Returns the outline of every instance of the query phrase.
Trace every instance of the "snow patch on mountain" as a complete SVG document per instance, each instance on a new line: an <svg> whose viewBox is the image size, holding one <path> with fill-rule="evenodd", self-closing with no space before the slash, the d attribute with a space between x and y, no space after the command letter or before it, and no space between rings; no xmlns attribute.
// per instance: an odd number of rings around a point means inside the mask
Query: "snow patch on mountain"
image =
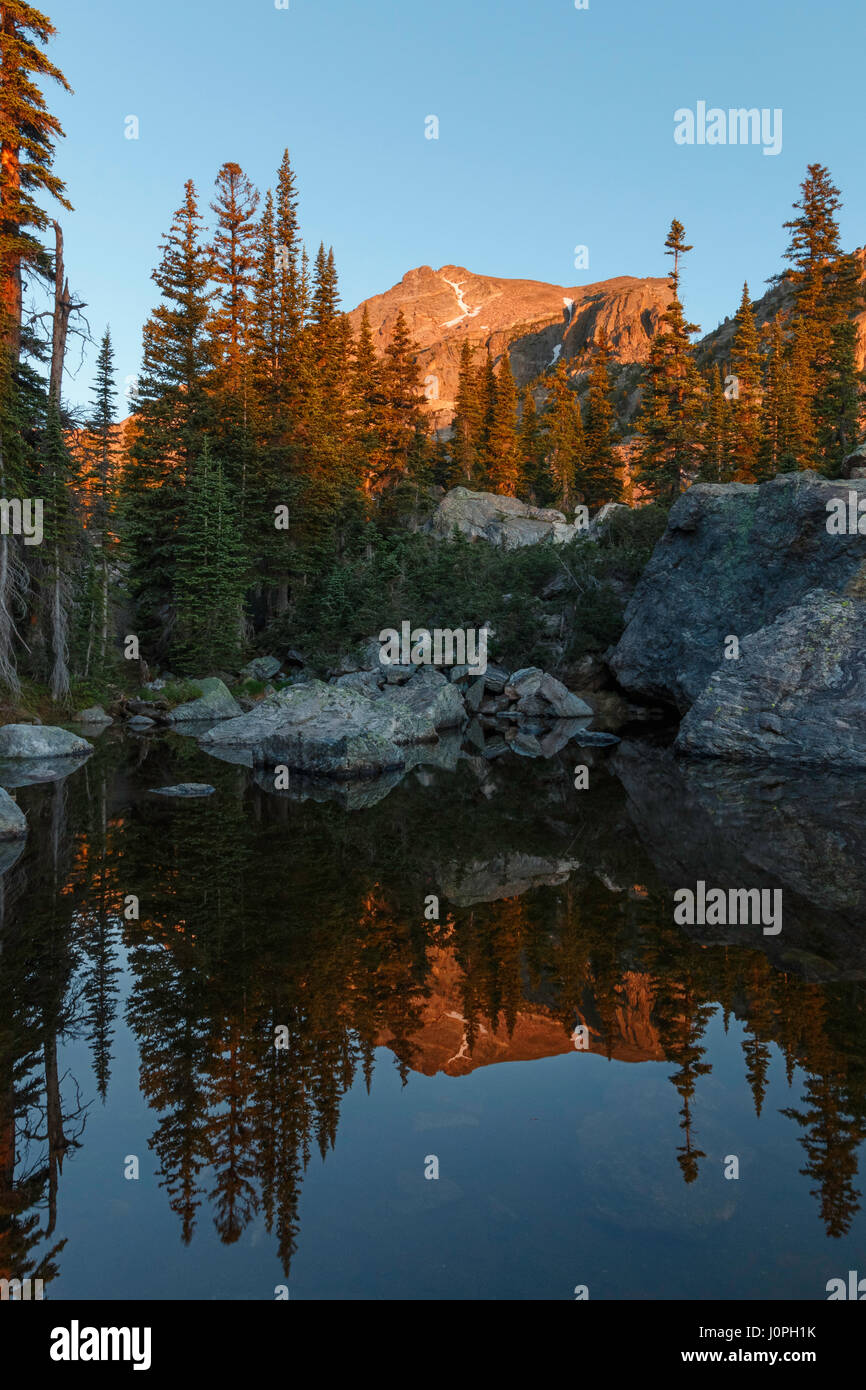
<svg viewBox="0 0 866 1390"><path fill-rule="evenodd" d="M453 291L457 299L458 305L461 311L460 315L455 319L445 322L442 327L449 328L457 325L467 318L474 318L479 314L482 306L471 309L465 300L462 290L465 281L455 282L449 280L443 274L442 279Z"/></svg>

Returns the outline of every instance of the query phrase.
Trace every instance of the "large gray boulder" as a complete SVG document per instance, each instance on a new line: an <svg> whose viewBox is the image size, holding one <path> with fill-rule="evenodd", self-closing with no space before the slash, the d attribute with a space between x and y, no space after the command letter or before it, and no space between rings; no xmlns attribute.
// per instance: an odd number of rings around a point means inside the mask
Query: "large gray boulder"
<svg viewBox="0 0 866 1390"><path fill-rule="evenodd" d="M560 544L587 533L577 522L569 523L565 515L558 510L535 507L505 495L471 491L461 486L449 491L442 500L430 523L433 534L449 539L455 530L473 540L482 539L496 545L504 545L506 549L513 549L547 540Z"/></svg>
<svg viewBox="0 0 866 1390"><path fill-rule="evenodd" d="M819 586L841 596L866 560L866 541L862 535L834 535L827 532L828 502L853 493L866 501L866 479L830 480L806 471L783 475L763 484L696 484L682 495L671 510L668 526L625 609L626 628L609 662L617 680L627 690L687 710L705 687L713 672L724 662L725 639L732 634L740 640L768 624Z"/></svg>
<svg viewBox="0 0 866 1390"><path fill-rule="evenodd" d="M223 682L217 676L198 680L194 683L202 692L201 697L178 706L168 714L167 718L170 723L197 722L212 720L233 719L243 712Z"/></svg>
<svg viewBox="0 0 866 1390"><path fill-rule="evenodd" d="M18 840L27 836L27 822L24 814L7 791L0 788L0 841Z"/></svg>
<svg viewBox="0 0 866 1390"><path fill-rule="evenodd" d="M816 590L741 643L739 658L722 662L683 720L675 743L680 753L740 760L749 759L866 768L866 602Z"/></svg>
<svg viewBox="0 0 866 1390"><path fill-rule="evenodd" d="M309 775L339 778L371 775L406 766L405 747L438 739L438 730L457 726L464 718L463 703L458 690L436 671L425 669L416 673L406 686L386 686L369 694L340 684L314 680L287 689L259 703L253 711L213 727L201 737L202 746L209 752L232 748L250 749L253 766L283 765Z"/></svg>
<svg viewBox="0 0 866 1390"><path fill-rule="evenodd" d="M0 759L34 759L64 757L81 757L93 752L92 745L78 736L58 727L24 724L8 724L0 728Z"/></svg>
<svg viewBox="0 0 866 1390"><path fill-rule="evenodd" d="M249 749L256 747L287 718L295 711L298 718L306 718L321 706L321 697L315 693L322 682L312 681L301 685L294 685L261 700L248 713L239 713L236 717L216 724L201 735L199 741L205 749L231 747Z"/></svg>
<svg viewBox="0 0 866 1390"><path fill-rule="evenodd" d="M539 717L573 719L590 718L594 712L589 705L570 691L557 679L539 668L530 667L518 670L510 676L504 688L505 696L518 702L516 707L520 713Z"/></svg>
<svg viewBox="0 0 866 1390"><path fill-rule="evenodd" d="M401 685L387 685L375 699L387 712L393 712L399 721L412 718L414 731L411 737L401 739L399 729L395 734L396 741L410 743L435 740L438 730L456 728L464 722L466 714L463 698L457 686L433 668L424 666L418 669L412 679Z"/></svg>

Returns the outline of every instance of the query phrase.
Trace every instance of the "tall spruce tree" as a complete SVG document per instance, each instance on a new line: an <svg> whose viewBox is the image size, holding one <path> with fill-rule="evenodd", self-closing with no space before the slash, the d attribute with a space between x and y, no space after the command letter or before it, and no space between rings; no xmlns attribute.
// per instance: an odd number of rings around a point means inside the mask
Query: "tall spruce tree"
<svg viewBox="0 0 866 1390"><path fill-rule="evenodd" d="M215 182L217 194L210 206L216 218L216 225L209 251L212 278L216 285L210 328L215 340L214 364L220 369L234 394L240 392L243 367L248 349L248 339L252 323L252 301L257 269L257 235L259 229L255 221L260 195L237 163L227 162L220 169Z"/></svg>
<svg viewBox="0 0 866 1390"><path fill-rule="evenodd" d="M653 338L644 377L643 403L637 425L640 437L637 461L637 474L640 485L652 499L671 503L695 475L700 465L700 441L703 386L694 360L691 338L699 326L686 321L680 297L680 260L692 247L685 245L683 225L674 218L665 244L666 252L674 261L669 280L672 301L660 319L660 330Z"/></svg>
<svg viewBox="0 0 866 1390"><path fill-rule="evenodd" d="M352 423L352 441L364 495L369 499L382 468L384 432L384 405L382 367L376 353L368 311L365 304L357 337L352 349L350 392Z"/></svg>
<svg viewBox="0 0 866 1390"><path fill-rule="evenodd" d="M538 412L531 386L526 386L522 396L518 446L521 463L521 479L527 495L531 500L538 502L544 490L543 474L544 466L544 441Z"/></svg>
<svg viewBox="0 0 866 1390"><path fill-rule="evenodd" d="M702 427L700 479L705 482L724 483L731 481L734 470L732 425L730 404L725 395L724 376L718 365L712 365L706 369Z"/></svg>
<svg viewBox="0 0 866 1390"><path fill-rule="evenodd" d="M758 332L748 288L744 283L741 301L735 318L736 328L731 350L731 372L735 378L735 392L731 401L731 422L735 460L733 475L733 481L749 483L757 481L760 470L760 415L763 369Z"/></svg>
<svg viewBox="0 0 866 1390"><path fill-rule="evenodd" d="M9 370L17 362L21 346L22 308L22 273L29 270L48 277L52 264L38 235L51 221L41 199L46 194L70 210L63 181L52 171L55 141L64 134L58 119L49 112L40 85L48 77L70 92L72 90L61 72L43 50L56 31L48 16L24 0L5 0L0 9L0 229L0 341L12 361L0 362L0 370Z"/></svg>
<svg viewBox="0 0 866 1390"><path fill-rule="evenodd" d="M585 444L582 416L578 398L570 385L565 361L561 359L552 375L549 397L544 416L546 486L543 504L553 503L568 513L582 497L579 493L577 480L582 476L585 459Z"/></svg>
<svg viewBox="0 0 866 1390"><path fill-rule="evenodd" d="M110 600L110 565L115 542L112 531L116 484L117 454L116 397L114 355L110 331L107 326L100 345L92 394L93 400L90 417L84 432L83 486L86 494L88 510L87 522L91 540L91 578L84 674L88 676L94 663L101 673L105 668L107 655Z"/></svg>
<svg viewBox="0 0 866 1390"><path fill-rule="evenodd" d="M70 90L65 78L44 50L56 31L49 18L33 5L16 0L7 0L0 8L0 496L34 496L37 477L46 462L47 439L40 454L35 446L39 434L45 430L45 387L27 357L40 354L34 336L22 326L24 275L50 280L53 263L39 236L52 222L45 200L52 198L62 207L70 209L64 182L52 171L56 140L64 135L59 121L48 109L41 86L47 78ZM20 636L31 572L45 573L44 554L36 555L24 548L19 536L0 534L0 684L16 696L20 689L18 662L23 646ZM51 449L58 443L52 432Z"/></svg>
<svg viewBox="0 0 866 1390"><path fill-rule="evenodd" d="M479 460L478 446L482 420L482 412L477 373L473 360L473 352L468 341L464 340L461 350L454 419L452 423L451 452L453 467L453 482L473 486L477 480Z"/></svg>
<svg viewBox="0 0 866 1390"><path fill-rule="evenodd" d="M622 486L615 447L617 437L616 414L612 399L610 375L611 352L605 330L601 328L595 339L584 420L585 454L582 472L579 480L586 504L594 508L604 503L622 501Z"/></svg>
<svg viewBox="0 0 866 1390"><path fill-rule="evenodd" d="M174 606L177 617L172 656L184 673L193 675L216 666L233 666L237 661L243 642L243 597L246 579L246 568L236 502L220 461L213 459L206 439L200 457L193 465L188 478L177 535Z"/></svg>
<svg viewBox="0 0 866 1390"><path fill-rule="evenodd" d="M153 275L163 300L152 312L143 332L143 367L134 401L134 435L123 479L123 506L129 559L128 584L136 604L139 636L157 655L164 655L174 616L176 536L184 489L212 421L213 341L208 331L211 297L211 260L204 241L194 184L190 180L185 187L185 198L161 247L161 261Z"/></svg>
<svg viewBox="0 0 866 1390"><path fill-rule="evenodd" d="M760 427L759 479L768 479L797 466L791 451L792 429L792 407L791 368L786 345L781 316L777 313L770 329Z"/></svg>
<svg viewBox="0 0 866 1390"><path fill-rule="evenodd" d="M497 492L512 496L517 494L521 481L517 431L517 394L507 349L505 349L494 385L494 399L487 447L488 453L488 464L487 468L488 484Z"/></svg>
<svg viewBox="0 0 866 1390"><path fill-rule="evenodd" d="M794 291L792 363L792 384L794 396L794 451L799 467L817 467L831 473L841 461L839 455L850 436L851 403L857 396L859 387L853 355L849 352L850 330L846 326L863 305L857 275L852 273L852 261L841 250L838 220L841 198L825 166L809 164L795 208L799 215L784 224L791 234L785 255L790 268L776 279L786 281Z"/></svg>

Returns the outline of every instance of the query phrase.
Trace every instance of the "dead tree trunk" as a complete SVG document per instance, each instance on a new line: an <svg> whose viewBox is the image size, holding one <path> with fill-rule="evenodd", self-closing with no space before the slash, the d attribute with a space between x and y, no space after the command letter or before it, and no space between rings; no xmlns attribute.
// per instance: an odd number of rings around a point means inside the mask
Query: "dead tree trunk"
<svg viewBox="0 0 866 1390"><path fill-rule="evenodd" d="M53 319L51 366L49 384L49 399L59 407L61 398L62 380L69 320L73 306L73 302L69 290L68 278L65 277L63 248L63 234L59 223L55 220L53 224L55 232L55 305Z"/></svg>

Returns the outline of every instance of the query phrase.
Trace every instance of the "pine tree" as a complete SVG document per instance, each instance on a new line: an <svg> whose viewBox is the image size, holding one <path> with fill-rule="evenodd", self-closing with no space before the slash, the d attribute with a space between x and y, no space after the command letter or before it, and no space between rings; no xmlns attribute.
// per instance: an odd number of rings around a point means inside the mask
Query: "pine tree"
<svg viewBox="0 0 866 1390"><path fill-rule="evenodd" d="M174 606L178 617L173 646L174 658L184 672L192 674L219 666L231 666L237 662L243 639L243 599L246 571L236 507L221 464L212 458L206 439L200 457L192 468L185 494L183 512L178 530Z"/></svg>
<svg viewBox="0 0 866 1390"><path fill-rule="evenodd" d="M479 462L478 447L482 417L477 374L473 361L473 351L465 339L462 345L454 416L452 424L451 453L453 464L453 481L471 487L475 485Z"/></svg>
<svg viewBox="0 0 866 1390"><path fill-rule="evenodd" d="M392 482L415 477L421 462L422 444L424 434L421 410L422 394L417 361L417 347L412 339L402 309L396 318L390 341L385 349L382 376L385 401L384 412L384 429L387 472Z"/></svg>
<svg viewBox="0 0 866 1390"><path fill-rule="evenodd" d="M48 111L40 86L49 77L68 91L72 91L61 71L48 59L43 49L56 32L49 18L24 0L4 0L0 14L0 223L0 343L8 349L9 359L5 364L0 358L0 371L13 369L21 352L22 272L29 269L42 276L50 275L51 263L37 235L49 225L49 215L39 201L39 194L49 194L65 209L71 209L62 180L52 172L55 140L64 134L58 119Z"/></svg>
<svg viewBox="0 0 866 1390"><path fill-rule="evenodd" d="M352 438L364 495L369 497L382 468L384 431L384 402L382 376L382 368L376 353L368 312L365 304L358 334L352 351L350 392L352 421Z"/></svg>
<svg viewBox="0 0 866 1390"><path fill-rule="evenodd" d="M596 338L591 366L585 416L585 459L579 482L586 504L591 508L622 499L622 486L618 471L618 461L614 446L617 436L616 415L611 396L610 368L611 354L605 330L601 328Z"/></svg>
<svg viewBox="0 0 866 1390"><path fill-rule="evenodd" d="M791 368L780 315L776 314L771 328L760 423L759 480L771 478L781 472L788 471L797 466L791 452L793 403L791 381Z"/></svg>
<svg viewBox="0 0 866 1390"><path fill-rule="evenodd" d="M517 436L517 394L507 349L505 350L494 385L494 398L488 444L488 481L494 491L513 496L518 493L520 482L520 461Z"/></svg>
<svg viewBox="0 0 866 1390"><path fill-rule="evenodd" d="M698 326L686 321L679 295L680 275L679 260L692 248L684 244L684 227L674 218L665 245L667 254L673 258L673 267L669 279L672 300L660 320L661 330L652 339L644 382L644 397L638 424L640 440L637 464L638 480L652 499L671 503L693 477L699 465L699 441L702 404L702 383L695 364L690 338Z"/></svg>
<svg viewBox="0 0 866 1390"><path fill-rule="evenodd" d="M783 224L792 234L785 255L791 266L778 279L787 282L794 291L792 371L794 398L794 452L799 467L819 467L828 473L838 466L840 442L850 436L851 403L859 392L854 360L846 346L851 334L845 326L862 306L860 289L851 259L842 252L837 214L842 201L826 167L810 163L801 186L801 198L793 205L799 216Z"/></svg>
<svg viewBox="0 0 866 1390"><path fill-rule="evenodd" d="M252 294L256 281L257 260L256 245L258 229L255 219L260 196L238 164L229 162L222 165L215 181L217 196L210 206L216 217L216 227L210 248L211 274L217 288L213 303L211 329L215 342L215 360L233 391L238 392L252 316Z"/></svg>
<svg viewBox="0 0 866 1390"><path fill-rule="evenodd" d="M291 401L294 384L292 353L299 339L305 322L307 306L303 263L304 255L300 240L297 206L298 198L294 173L292 169L288 150L285 149L278 173L275 206L276 313L276 366L278 375Z"/></svg>
<svg viewBox="0 0 866 1390"><path fill-rule="evenodd" d="M578 494L576 481L582 474L585 458L585 447L582 417L578 397L570 387L565 361L560 361L552 375L549 399L544 418L545 460L547 479L547 495L542 498L543 505L551 502L568 513L581 498Z"/></svg>
<svg viewBox="0 0 866 1390"><path fill-rule="evenodd" d="M123 504L129 560L129 586L137 607L139 637L163 650L172 625L176 534L185 484L200 453L213 416L209 391L213 375L213 343L207 330L210 310L210 257L204 245L194 185L190 180L185 186L185 198L162 245L160 266L152 273L163 300L154 310L144 328L144 363L134 403L133 441L123 480Z"/></svg>
<svg viewBox="0 0 866 1390"><path fill-rule="evenodd" d="M544 443L537 409L532 389L527 385L522 395L518 446L521 463L521 474L527 494L533 501L538 502L543 489Z"/></svg>
<svg viewBox="0 0 866 1390"><path fill-rule="evenodd" d="M757 481L760 470L760 412L762 392L761 386L763 373L758 332L747 284L744 284L740 306L735 317L736 329L732 345L731 371L736 379L735 392L731 401L731 423L734 441L734 481L749 483Z"/></svg>
<svg viewBox="0 0 866 1390"><path fill-rule="evenodd" d="M731 406L725 395L722 372L715 364L706 370L702 431L700 479L705 482L724 483L731 481L735 466L732 456Z"/></svg>
<svg viewBox="0 0 866 1390"><path fill-rule="evenodd" d="M88 676L94 659L100 672L106 664L110 585L110 563L114 542L111 530L115 499L117 451L115 411L114 357L110 329L106 328L97 360L91 415L85 431L83 484L89 503L88 528L95 536L94 570L84 672Z"/></svg>
<svg viewBox="0 0 866 1390"><path fill-rule="evenodd" d="M818 445L825 472L831 477L841 476L843 461L855 448L859 439L864 377L857 369L857 326L852 314L862 307L862 290L857 259L848 254L841 259L838 280L842 304L849 306L849 312L843 313L833 327L831 348L823 394L818 404L819 424Z"/></svg>
<svg viewBox="0 0 866 1390"><path fill-rule="evenodd" d="M476 385L478 401L479 422L476 446L477 450L477 478L476 485L485 488L488 484L488 471L490 459L490 440L494 422L496 403L496 379L492 355L488 348L477 370Z"/></svg>
<svg viewBox="0 0 866 1390"><path fill-rule="evenodd" d="M45 463L45 445L39 458L35 442L45 419L45 388L27 357L41 355L33 333L22 331L23 275L31 274L49 281L53 263L38 237L52 221L42 199L51 196L64 208L71 209L63 182L52 170L55 141L64 135L58 119L49 112L41 88L46 77L71 91L63 75L43 51L56 31L47 16L23 0L7 0L0 8L0 496L33 496L40 467ZM44 552L37 556L25 549L19 537L3 534L0 538L0 684L16 696L20 688L18 663L29 571L45 573ZM58 442L52 433L52 447Z"/></svg>

